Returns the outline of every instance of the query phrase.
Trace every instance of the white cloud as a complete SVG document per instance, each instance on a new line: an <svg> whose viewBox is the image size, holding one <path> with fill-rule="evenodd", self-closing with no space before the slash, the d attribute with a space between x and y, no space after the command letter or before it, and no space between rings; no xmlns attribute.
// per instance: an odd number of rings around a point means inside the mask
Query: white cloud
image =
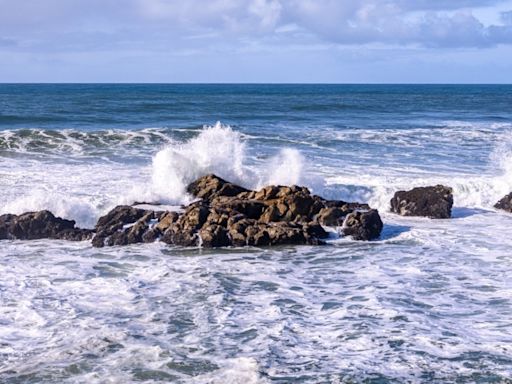
<svg viewBox="0 0 512 384"><path fill-rule="evenodd" d="M195 40L193 49L197 49L203 35L205 48L213 44L242 46L251 40L264 44L270 41L277 46L326 43L345 45L378 44L432 47L487 47L499 44L512 44L512 12L502 12L500 21L487 26L476 15L475 9L503 7L506 2L499 0L273 0L47 0L0 0L0 36L9 36L14 41L25 42L17 46L29 49L94 49L95 36L102 36L95 41L98 47L114 49L118 46L143 45L149 50L163 47L185 48L185 41ZM496 11L498 20L501 13Z"/></svg>

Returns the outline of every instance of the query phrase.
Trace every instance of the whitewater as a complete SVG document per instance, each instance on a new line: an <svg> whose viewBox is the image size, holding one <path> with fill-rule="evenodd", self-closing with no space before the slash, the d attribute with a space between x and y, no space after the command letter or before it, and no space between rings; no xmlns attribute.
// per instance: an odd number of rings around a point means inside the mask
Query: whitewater
<svg viewBox="0 0 512 384"><path fill-rule="evenodd" d="M186 249L159 243L96 249L88 242L76 243L52 240L0 241L0 383L123 383L132 382L233 383L454 382L509 383L512 377L512 215L493 209L493 205L512 190L512 117L506 107L512 99L511 88L443 88L327 86L249 86L245 88L225 86L153 86L78 86L16 89L0 88L0 214L47 209L84 227L93 227L98 218L116 205L140 202L178 206L194 200L186 192L187 184L208 172L252 189L271 184L307 186L314 193L328 198L369 203L380 212L385 225L380 239L366 243L338 237L322 247L302 246L268 248ZM452 220L402 217L389 213L389 200L397 190L439 184L451 186L455 194ZM48 107L45 116L34 115L35 103ZM142 100L153 106L147 110L133 106Z"/></svg>

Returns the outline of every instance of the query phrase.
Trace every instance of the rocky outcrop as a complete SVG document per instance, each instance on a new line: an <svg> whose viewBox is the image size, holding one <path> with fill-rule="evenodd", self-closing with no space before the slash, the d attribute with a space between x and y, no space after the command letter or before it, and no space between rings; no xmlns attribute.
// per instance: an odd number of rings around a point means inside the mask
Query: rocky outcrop
<svg viewBox="0 0 512 384"><path fill-rule="evenodd" d="M117 207L99 220L93 242L94 246L115 245L154 241L158 239L166 243L181 246L221 247L226 246L266 246L290 244L323 244L323 240L328 236L322 225L338 227L341 233L359 240L370 240L378 237L382 229L382 222L377 210L370 210L366 204L348 203L341 201L330 201L311 194L307 188L295 186L270 186L257 191L250 191L210 174L199 179L189 185L187 189L192 195L200 199L184 208L182 213L170 212L159 213L126 206Z"/></svg>
<svg viewBox="0 0 512 384"><path fill-rule="evenodd" d="M370 240L379 237L380 234L383 228L383 224L377 210L373 209L365 212L357 211L348 214L343 224L343 230L345 235L350 235L356 240Z"/></svg>
<svg viewBox="0 0 512 384"><path fill-rule="evenodd" d="M312 194L307 188L296 186L269 186L257 191L251 191L226 181L214 175L207 175L190 184L187 189L198 200L183 208L181 212L157 211L125 205L116 207L98 220L94 230L75 229L75 222L57 218L50 212L44 211L19 215L0 215L0 239L23 239L52 238L74 240L92 239L93 246L99 247L153 242L157 240L177 246L200 246L205 247L297 245L303 244L316 245L323 244L328 235L323 226L337 227L341 235L351 236L357 240L371 240L379 237L382 227L382 222L377 211L371 209L365 204L328 200Z"/></svg>
<svg viewBox="0 0 512 384"><path fill-rule="evenodd" d="M75 241L83 241L91 238L93 234L91 230L76 228L75 221L63 219L55 216L46 210L35 212L30 212L19 215L6 214L0 216L0 239L18 239L22 240L49 239L59 239Z"/></svg>
<svg viewBox="0 0 512 384"><path fill-rule="evenodd" d="M507 211L508 212L512 213L512 193L509 194L505 196L499 201L494 205L494 208Z"/></svg>
<svg viewBox="0 0 512 384"><path fill-rule="evenodd" d="M131 244L145 242L150 242L156 240L158 236L150 237L149 231L153 220L157 221L163 213L155 213L154 211L141 209L130 206L119 206L111 210L107 215L100 217L95 228L95 235L92 241L93 245L97 247Z"/></svg>
<svg viewBox="0 0 512 384"><path fill-rule="evenodd" d="M450 218L453 204L453 197L452 188L440 185L414 188L409 191L397 191L390 202L392 212L397 213L403 216L422 216L437 219Z"/></svg>
<svg viewBox="0 0 512 384"><path fill-rule="evenodd" d="M196 197L207 200L210 200L215 197L220 196L235 196L243 192L248 192L248 190L232 183L228 182L217 176L212 174L200 178L187 186L187 192Z"/></svg>

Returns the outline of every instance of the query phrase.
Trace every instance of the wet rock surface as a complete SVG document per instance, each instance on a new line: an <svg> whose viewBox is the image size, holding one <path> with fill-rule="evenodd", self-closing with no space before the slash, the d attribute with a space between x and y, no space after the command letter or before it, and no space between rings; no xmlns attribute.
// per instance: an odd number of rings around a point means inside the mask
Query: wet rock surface
<svg viewBox="0 0 512 384"><path fill-rule="evenodd" d="M220 196L235 196L243 192L248 192L248 190L244 188L229 182L213 174L209 174L196 180L187 186L187 192L196 197L207 200L210 200L215 197Z"/></svg>
<svg viewBox="0 0 512 384"><path fill-rule="evenodd" d="M169 244L188 246L218 247L225 246L266 246L292 244L307 244L314 245L323 244L328 234L321 225L339 227L342 234L354 237L359 240L370 240L379 237L382 227L382 222L376 210L370 210L367 204L350 203L326 200L318 196L312 195L307 188L296 186L269 186L257 191L250 191L221 179L214 175L207 175L190 184L187 189L192 195L202 199L187 206L182 214L173 214L172 219L163 218L154 228L158 228L160 240ZM350 214L361 212L348 226L344 224Z"/></svg>
<svg viewBox="0 0 512 384"><path fill-rule="evenodd" d="M0 215L0 239L24 239L53 238L73 240L92 239L92 246L99 247L153 242L159 240L168 244L183 246L221 247L228 246L322 245L328 234L322 226L336 227L342 235L351 236L357 240L371 240L379 237L382 227L382 222L377 211L371 209L365 204L328 200L312 194L307 188L296 186L269 186L257 191L251 191L210 174L199 179L189 185L187 189L198 200L183 208L183 212L157 211L125 205L118 206L100 218L92 231L75 228L75 221L56 218L49 210L17 216L13 215Z"/></svg>
<svg viewBox="0 0 512 384"><path fill-rule="evenodd" d="M0 216L0 239L17 239L21 240L50 239L59 239L75 241L81 241L90 239L93 234L92 230L76 228L74 220L66 220L55 216L49 211L44 210L36 212L29 212L19 215L6 214Z"/></svg>
<svg viewBox="0 0 512 384"><path fill-rule="evenodd" d="M378 237L382 230L383 224L377 210L372 209L366 212L356 211L348 214L343 225L343 231L345 235L351 236L356 240L370 240Z"/></svg>
<svg viewBox="0 0 512 384"><path fill-rule="evenodd" d="M505 196L499 201L494 205L494 208L506 211L512 213L512 191L511 193Z"/></svg>
<svg viewBox="0 0 512 384"><path fill-rule="evenodd" d="M151 239L149 235L145 236L150 229L151 221L159 218L163 213L155 213L154 211L136 208L124 205L116 207L108 213L100 218L97 223L95 229L95 235L92 242L95 247L102 247L106 245L110 246L117 245L124 245L144 242L144 239L150 240L149 242L156 240L157 236Z"/></svg>
<svg viewBox="0 0 512 384"><path fill-rule="evenodd" d="M422 216L437 219L451 218L451 211L453 204L453 193L452 188L440 185L425 187L418 187L408 191L398 191L390 201L391 207L391 212L399 214L403 216Z"/></svg>

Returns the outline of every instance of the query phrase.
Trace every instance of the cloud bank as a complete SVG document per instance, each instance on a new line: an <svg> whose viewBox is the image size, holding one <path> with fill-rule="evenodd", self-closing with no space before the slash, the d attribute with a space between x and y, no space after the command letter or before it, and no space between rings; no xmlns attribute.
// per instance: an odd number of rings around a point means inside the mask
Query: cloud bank
<svg viewBox="0 0 512 384"><path fill-rule="evenodd" d="M428 80L433 66L449 80L464 72L471 82L483 73L488 74L487 81L495 81L498 72L508 82L511 71L512 29L512 0L44 0L0 0L0 81L24 81L44 79L51 81L246 81L341 81L361 78L365 81L402 79L408 72L414 80L420 67ZM383 75L374 78L376 70Z"/></svg>
<svg viewBox="0 0 512 384"><path fill-rule="evenodd" d="M151 38L156 40L184 38L210 38L221 37L228 40L271 40L275 43L284 42L302 42L309 39L333 44L354 45L375 43L393 45L414 45L426 47L488 47L500 44L512 44L512 11L504 12L498 22L487 24L476 16L474 9L496 6L507 2L496 0L345 0L176 0L45 0L0 0L0 41L22 40L25 46L35 46L46 43L53 38L54 43L65 42L69 34L79 48L82 44L90 49L91 41L97 40L98 47L107 42L118 43L143 40L147 46Z"/></svg>

